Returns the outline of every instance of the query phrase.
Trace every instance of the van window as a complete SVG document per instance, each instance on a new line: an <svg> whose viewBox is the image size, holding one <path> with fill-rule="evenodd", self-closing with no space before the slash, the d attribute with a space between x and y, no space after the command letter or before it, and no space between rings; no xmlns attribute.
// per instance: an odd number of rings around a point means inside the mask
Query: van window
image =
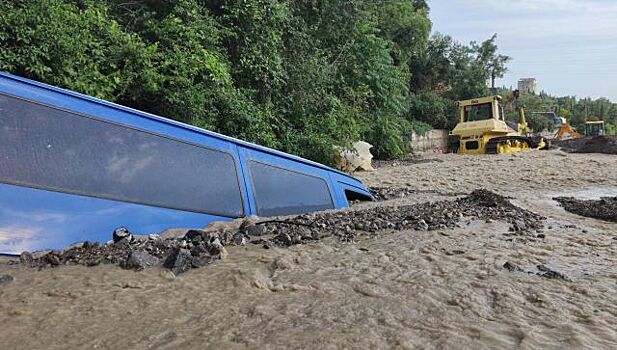
<svg viewBox="0 0 617 350"><path fill-rule="evenodd" d="M253 161L248 162L253 184L258 215L263 216L272 216L298 214L329 209L333 209L334 207L326 181L321 178L296 172L273 166Z"/></svg>
<svg viewBox="0 0 617 350"><path fill-rule="evenodd" d="M9 183L63 192L190 211L200 212L231 217L243 216L243 204L234 160L230 154L209 149L126 127L8 96L0 95L0 182Z"/></svg>

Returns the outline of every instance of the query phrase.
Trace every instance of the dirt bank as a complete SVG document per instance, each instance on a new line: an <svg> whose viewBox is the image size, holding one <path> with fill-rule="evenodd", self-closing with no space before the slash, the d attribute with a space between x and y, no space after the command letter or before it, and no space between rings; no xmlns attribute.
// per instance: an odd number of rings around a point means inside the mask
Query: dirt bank
<svg viewBox="0 0 617 350"><path fill-rule="evenodd" d="M0 287L0 338L5 349L153 349L308 349L523 348L530 349L587 348L613 348L617 346L617 313L614 306L617 302L617 224L568 213L551 198L561 196L590 199L617 195L617 157L600 154L569 154L554 151L512 155L472 157L430 154L441 161L383 167L360 176L371 186L407 188L412 194L405 197L354 206L352 215L334 211L330 220L342 214L351 221L344 226L330 229L335 232L355 231L355 216L376 221L384 216L416 210L426 212L437 203L452 202L433 208L436 223L454 208L476 208L477 213L494 211L495 217L462 214L453 226L431 226L424 216L408 220L409 226L396 227L397 219L373 231L353 236L352 242L331 234L318 240L289 246L276 244L265 250L261 245L227 246L228 257L177 276L158 266L138 272L104 264L92 267L68 266L39 270L18 265L0 265ZM505 196L511 207L497 197L478 197L471 201L448 194L470 193L482 187ZM430 229L419 223L422 218Z"/></svg>

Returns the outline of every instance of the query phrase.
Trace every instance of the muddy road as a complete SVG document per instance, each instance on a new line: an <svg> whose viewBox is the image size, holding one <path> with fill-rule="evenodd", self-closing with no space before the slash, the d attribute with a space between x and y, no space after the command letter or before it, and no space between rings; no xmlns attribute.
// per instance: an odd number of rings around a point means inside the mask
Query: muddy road
<svg viewBox="0 0 617 350"><path fill-rule="evenodd" d="M371 173L357 174L371 187L404 189L399 197L386 190L388 200L356 205L353 211L384 207L386 211L438 201L452 201L481 187L506 196L511 203L542 218L542 225L520 231L509 215L494 219L464 214L453 226L437 227L381 228L373 234L359 235L349 242L334 236L288 247L251 245L227 247L228 257L210 265L175 276L165 269L152 268L137 272L111 265L54 267L39 270L18 265L0 264L0 275L9 275L12 279L0 280L0 340L6 349L361 349L428 349L439 348L498 349L617 348L617 224L566 212L553 197L592 199L617 196L617 156L597 154L570 154L552 151L513 155L484 156L426 155L428 161L385 165ZM452 210L451 206L441 205L439 210Z"/></svg>

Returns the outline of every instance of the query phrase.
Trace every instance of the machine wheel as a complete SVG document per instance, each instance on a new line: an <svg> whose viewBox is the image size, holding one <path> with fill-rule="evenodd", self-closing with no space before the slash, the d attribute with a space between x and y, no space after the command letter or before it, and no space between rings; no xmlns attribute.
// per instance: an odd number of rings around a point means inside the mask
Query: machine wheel
<svg viewBox="0 0 617 350"><path fill-rule="evenodd" d="M534 148L535 143L530 138L522 136L506 136L502 137L498 137L490 139L486 146L486 153L489 154L514 153L520 152Z"/></svg>

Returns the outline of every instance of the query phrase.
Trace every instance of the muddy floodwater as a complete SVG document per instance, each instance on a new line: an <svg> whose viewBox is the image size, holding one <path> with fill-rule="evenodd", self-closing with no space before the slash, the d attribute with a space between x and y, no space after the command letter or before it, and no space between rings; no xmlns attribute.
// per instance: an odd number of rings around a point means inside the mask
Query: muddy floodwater
<svg viewBox="0 0 617 350"><path fill-rule="evenodd" d="M375 172L356 174L370 186L408 189L401 198L357 205L352 210L381 206L396 206L440 200L453 200L459 195L482 187L509 197L512 203L544 217L544 228L517 236L508 222L463 217L455 229L383 231L371 236L359 236L355 242L343 242L334 238L289 247L264 249L258 245L228 247L229 256L211 265L176 276L159 267L136 272L109 265L92 267L68 266L39 270L16 265L0 264L0 274L8 274L14 279L0 283L0 349L508 349L617 348L617 224L567 213L552 197L569 196L591 199L617 195L617 156L594 154L567 154L557 151L513 155L465 156L431 154L424 157L437 161L391 164L379 167ZM560 275L544 273L547 268Z"/></svg>

